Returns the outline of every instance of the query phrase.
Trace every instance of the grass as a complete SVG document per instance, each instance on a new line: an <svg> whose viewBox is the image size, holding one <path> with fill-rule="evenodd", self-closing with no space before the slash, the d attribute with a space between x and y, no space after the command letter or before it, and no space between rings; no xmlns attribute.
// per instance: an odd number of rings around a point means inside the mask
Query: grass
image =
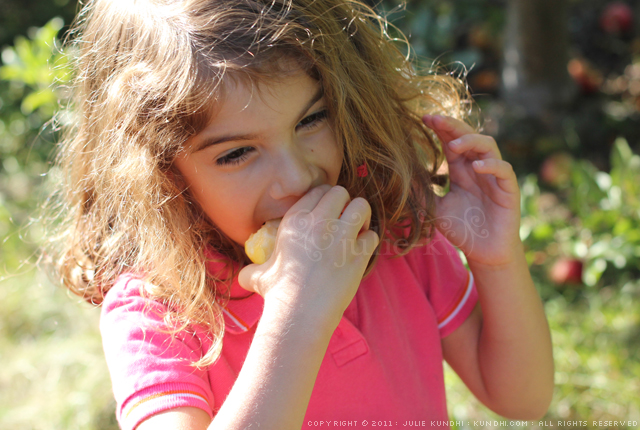
<svg viewBox="0 0 640 430"><path fill-rule="evenodd" d="M63 290L55 288L40 274L33 271L0 281L0 361L4 364L0 369L0 428L4 430L50 430L59 429L114 430L118 428L114 414L115 405L112 396L110 381L103 355L98 326L99 310L68 296Z"/></svg>

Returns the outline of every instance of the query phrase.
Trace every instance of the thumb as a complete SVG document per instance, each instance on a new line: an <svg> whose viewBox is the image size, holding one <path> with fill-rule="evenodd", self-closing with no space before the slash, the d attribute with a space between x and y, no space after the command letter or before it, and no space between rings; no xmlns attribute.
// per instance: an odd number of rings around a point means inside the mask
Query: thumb
<svg viewBox="0 0 640 430"><path fill-rule="evenodd" d="M246 290L251 292L255 292L260 294L257 287L260 274L260 265L254 264L250 264L241 269L238 275L238 282L241 287Z"/></svg>

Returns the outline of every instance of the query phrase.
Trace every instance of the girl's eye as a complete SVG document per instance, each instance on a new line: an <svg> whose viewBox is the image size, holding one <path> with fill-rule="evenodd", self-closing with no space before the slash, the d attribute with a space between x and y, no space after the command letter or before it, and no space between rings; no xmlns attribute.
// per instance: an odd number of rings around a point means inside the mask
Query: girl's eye
<svg viewBox="0 0 640 430"><path fill-rule="evenodd" d="M216 164L220 166L235 165L239 164L247 158L249 153L253 152L255 149L251 147L243 147L237 149L226 155L216 160Z"/></svg>
<svg viewBox="0 0 640 430"><path fill-rule="evenodd" d="M303 119L297 124L296 129L302 129L300 128L310 129L319 126L322 121L328 117L328 111L325 109L318 112L312 114L308 116Z"/></svg>

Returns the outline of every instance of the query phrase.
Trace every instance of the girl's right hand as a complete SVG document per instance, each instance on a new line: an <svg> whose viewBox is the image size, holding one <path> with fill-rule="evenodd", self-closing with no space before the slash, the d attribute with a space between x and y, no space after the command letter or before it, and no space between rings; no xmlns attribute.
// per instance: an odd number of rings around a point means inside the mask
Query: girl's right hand
<svg viewBox="0 0 640 430"><path fill-rule="evenodd" d="M276 302L290 312L303 314L305 318L317 317L337 324L344 311L353 298L372 254L379 242L377 233L369 229L372 208L364 198L357 198L352 201L345 187L322 185L311 190L290 208L283 218L278 230L275 249L269 260L260 265L250 264L240 271L238 279L241 286L247 290L256 292L264 297L266 302Z"/></svg>

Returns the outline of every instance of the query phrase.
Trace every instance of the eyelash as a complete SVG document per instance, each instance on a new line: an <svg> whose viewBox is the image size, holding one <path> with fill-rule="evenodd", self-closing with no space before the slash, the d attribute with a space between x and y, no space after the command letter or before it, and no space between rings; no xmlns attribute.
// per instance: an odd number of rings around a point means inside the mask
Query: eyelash
<svg viewBox="0 0 640 430"><path fill-rule="evenodd" d="M246 160L246 159L251 152L255 151L255 148L251 147L243 147L235 150L223 157L219 158L216 162L216 164L222 166L237 165ZM325 109L310 115L302 119L296 127L296 131L302 128L309 130L313 129L319 126L321 122L328 117L328 111Z"/></svg>
<svg viewBox="0 0 640 430"><path fill-rule="evenodd" d="M327 118L329 112L325 109L324 109L302 119L295 129L303 128L312 129L320 125L323 120Z"/></svg>
<svg viewBox="0 0 640 430"><path fill-rule="evenodd" d="M251 147L243 147L233 151L225 156L220 158L216 162L216 164L223 166L231 165L235 165L239 164L249 156L247 154L254 151L255 149ZM232 156L237 155L236 158Z"/></svg>

